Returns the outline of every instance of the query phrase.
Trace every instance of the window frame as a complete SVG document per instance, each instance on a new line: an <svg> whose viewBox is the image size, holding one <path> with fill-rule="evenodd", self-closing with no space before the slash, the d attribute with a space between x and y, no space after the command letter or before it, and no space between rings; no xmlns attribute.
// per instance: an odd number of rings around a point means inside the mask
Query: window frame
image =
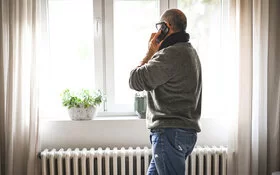
<svg viewBox="0 0 280 175"><path fill-rule="evenodd" d="M104 104L103 112L100 113L100 115L137 115L132 111L130 111L128 106L124 105L120 105L114 104L115 98L115 94L114 88L115 90L114 77L114 41L113 43L114 35L114 0L104 0L104 9L103 7L104 13L103 19L104 29L104 42L103 46L104 54L103 60L104 66L104 71L103 75L104 75L103 89L106 96L106 100ZM178 0L159 0L159 18L162 13L166 10L172 8L178 8ZM221 8L221 26L221 30L228 30L222 26L226 22L227 22L226 18L228 14L228 0L220 0ZM223 37L224 33L222 33L221 38Z"/></svg>
<svg viewBox="0 0 280 175"><path fill-rule="evenodd" d="M104 73L103 91L106 97L106 100L103 107L103 114L101 111L100 115L132 115L136 115L135 112L131 111L131 105L120 105L114 104L115 98L115 91L109 89L115 89L114 78L114 41L113 43L114 35L114 0L104 0L104 23L103 21L104 27L104 51L105 49L104 56ZM170 7L168 3L172 0L159 0L159 17L164 11ZM173 0L171 1L177 2L177 0Z"/></svg>
<svg viewBox="0 0 280 175"><path fill-rule="evenodd" d="M103 4L102 0L93 0L93 7L94 35L94 44L95 68L95 81L96 89L104 90L106 86L105 86L104 82L105 74L105 62L104 57L105 53L104 42L104 23L102 19L103 19ZM101 106L100 112L104 110L104 106Z"/></svg>

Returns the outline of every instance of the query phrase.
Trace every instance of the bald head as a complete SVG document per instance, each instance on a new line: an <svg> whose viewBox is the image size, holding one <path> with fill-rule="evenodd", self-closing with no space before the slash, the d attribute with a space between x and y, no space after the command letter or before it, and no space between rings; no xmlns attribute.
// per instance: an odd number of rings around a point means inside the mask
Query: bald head
<svg viewBox="0 0 280 175"><path fill-rule="evenodd" d="M181 11L177 9L169 9L163 13L161 17L161 21L165 21L171 25L171 27L174 31L175 32L185 31L187 26L187 19L184 13Z"/></svg>

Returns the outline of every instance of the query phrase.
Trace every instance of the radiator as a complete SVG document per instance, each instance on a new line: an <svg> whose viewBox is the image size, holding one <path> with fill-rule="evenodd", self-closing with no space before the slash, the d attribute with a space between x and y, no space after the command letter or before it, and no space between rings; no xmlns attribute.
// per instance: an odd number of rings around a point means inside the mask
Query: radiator
<svg viewBox="0 0 280 175"><path fill-rule="evenodd" d="M144 175L148 168L151 157L151 149L146 147L142 148L138 147L135 149L131 147L127 149L123 148L119 149L116 148L112 149L107 148L105 149L100 148L96 149L93 148L89 149L69 149L65 150L61 149L57 151L56 149L50 150L46 149L40 153L42 165L42 174L45 175ZM186 161L186 171L185 175L226 175L227 147L196 147Z"/></svg>

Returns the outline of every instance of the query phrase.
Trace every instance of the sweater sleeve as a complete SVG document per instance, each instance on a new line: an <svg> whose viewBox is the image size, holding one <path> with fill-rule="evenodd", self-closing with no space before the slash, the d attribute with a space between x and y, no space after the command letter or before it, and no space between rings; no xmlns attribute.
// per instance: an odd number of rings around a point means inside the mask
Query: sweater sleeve
<svg viewBox="0 0 280 175"><path fill-rule="evenodd" d="M157 53L153 56L149 62L140 67L138 67L132 70L130 74L129 83L130 88L133 89L137 91L144 91L142 90L150 91L167 82L175 73L174 63L172 63L172 57L168 56L168 54L166 53L160 52L162 53Z"/></svg>

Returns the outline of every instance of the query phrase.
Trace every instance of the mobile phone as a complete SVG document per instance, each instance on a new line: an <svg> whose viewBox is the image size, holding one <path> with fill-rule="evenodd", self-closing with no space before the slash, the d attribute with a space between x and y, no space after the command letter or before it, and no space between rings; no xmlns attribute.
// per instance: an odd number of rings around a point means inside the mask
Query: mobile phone
<svg viewBox="0 0 280 175"><path fill-rule="evenodd" d="M169 32L169 28L167 27L166 23L162 23L160 29L158 29L162 31L161 32L159 36L157 37L156 42L158 43L162 41L168 33Z"/></svg>

